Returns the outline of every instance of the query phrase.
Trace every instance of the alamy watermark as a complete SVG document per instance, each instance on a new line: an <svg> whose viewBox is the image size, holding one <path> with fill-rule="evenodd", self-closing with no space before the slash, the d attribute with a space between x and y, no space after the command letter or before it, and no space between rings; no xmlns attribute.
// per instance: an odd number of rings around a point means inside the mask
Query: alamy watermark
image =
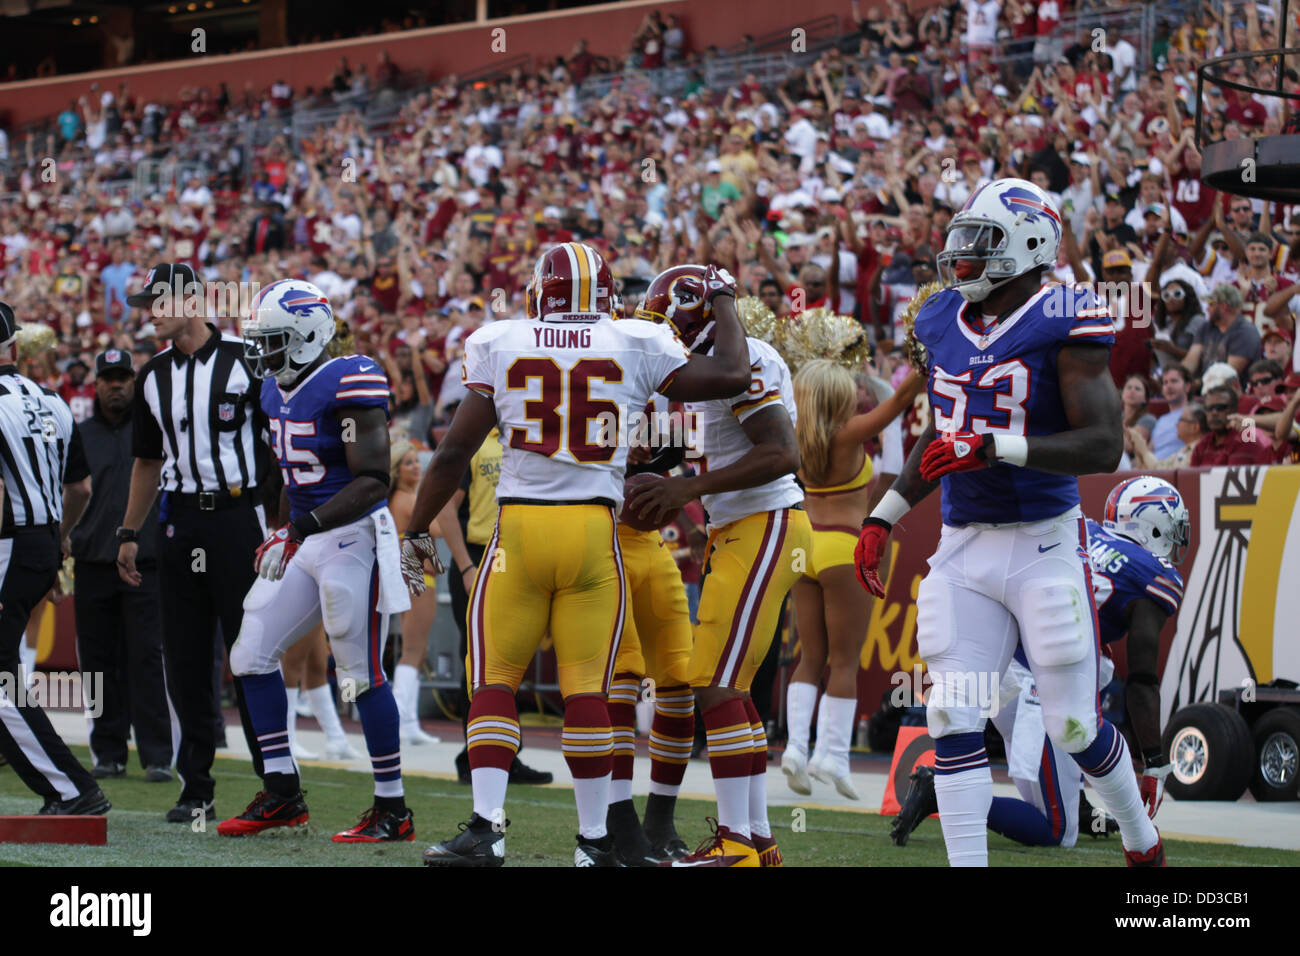
<svg viewBox="0 0 1300 956"><path fill-rule="evenodd" d="M104 688L105 680L103 672L55 671L37 671L24 680L12 672L0 672L0 709L11 707L34 707L83 710L90 717L96 719L102 716L104 707Z"/></svg>

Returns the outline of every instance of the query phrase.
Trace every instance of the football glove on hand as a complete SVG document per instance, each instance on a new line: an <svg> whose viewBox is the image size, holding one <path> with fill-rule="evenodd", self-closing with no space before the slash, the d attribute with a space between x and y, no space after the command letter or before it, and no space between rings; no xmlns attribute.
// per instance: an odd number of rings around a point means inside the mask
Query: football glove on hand
<svg viewBox="0 0 1300 956"><path fill-rule="evenodd" d="M995 440L991 434L979 434L971 432L946 433L932 441L924 451L921 463L921 474L924 480L933 481L947 474L983 469L994 463L993 445Z"/></svg>
<svg viewBox="0 0 1300 956"><path fill-rule="evenodd" d="M1154 818L1164 798L1166 779L1172 769L1172 765L1168 763L1158 765L1148 765L1141 775L1139 787L1143 803L1146 808L1150 819Z"/></svg>
<svg viewBox="0 0 1300 956"><path fill-rule="evenodd" d="M402 542L401 559L401 570L411 595L419 595L426 589L425 578L425 559L432 564L434 576L443 573L445 569L438 556L435 542L426 532L405 537Z"/></svg>
<svg viewBox="0 0 1300 956"><path fill-rule="evenodd" d="M735 298L736 292L736 281L726 269L710 265L707 269L705 274L703 295L706 302L711 302L716 295L728 295Z"/></svg>
<svg viewBox="0 0 1300 956"><path fill-rule="evenodd" d="M860 584L869 592L880 599L885 597L885 588L879 576L879 566L883 557L892 525L878 518L869 517L864 520L855 550L855 571Z"/></svg>
<svg viewBox="0 0 1300 956"><path fill-rule="evenodd" d="M304 540L292 524L286 524L270 535L255 551L255 569L261 577L270 580L278 580L283 576L293 557Z"/></svg>

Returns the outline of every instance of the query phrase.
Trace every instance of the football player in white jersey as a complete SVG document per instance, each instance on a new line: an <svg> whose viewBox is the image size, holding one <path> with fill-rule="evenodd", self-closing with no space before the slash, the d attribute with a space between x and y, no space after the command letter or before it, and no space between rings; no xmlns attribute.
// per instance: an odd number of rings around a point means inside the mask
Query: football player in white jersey
<svg viewBox="0 0 1300 956"><path fill-rule="evenodd" d="M942 537L917 597L918 648L935 681L927 698L927 721L936 745L935 786L950 864L987 866L986 823L994 794L982 731L992 704L990 690L999 686L1019 641L1037 686L1047 736L1075 759L1119 824L1129 865L1164 865L1163 845L1144 808L1124 738L1102 716L1098 701L1099 631L1076 475L1114 471L1122 452L1121 404L1107 367L1115 330L1106 306L1087 290L1043 282L1054 264L1061 236L1060 214L1042 190L1025 180L1001 179L981 187L953 219L938 264L946 288L930 297L917 313L914 333L927 352L933 421L915 447L898 479L863 525L856 554L860 581L875 595L885 596L878 570L892 526L942 482Z"/></svg>
<svg viewBox="0 0 1300 956"><path fill-rule="evenodd" d="M509 769L520 741L515 692L545 633L552 635L565 711L563 753L572 773L579 820L576 866L619 865L606 826L614 742L606 700L625 612L625 585L616 529L628 449L619 424L643 409L655 391L682 401L733 394L749 381L743 331L734 310L734 282L724 270L710 269L696 280L694 295L717 306L717 349L713 357L692 356L667 326L611 318L612 275L598 253L586 244L562 243L540 257L526 292L526 319L494 322L468 337L462 375L469 390L422 480L403 545L403 572L413 592L424 588L421 560L432 553L427 527L458 486L469 460L498 420L504 451L497 494L499 519L477 575L469 606L467 672L472 698L467 737L475 808L460 834L425 851L427 866L496 866L504 862L504 805Z"/></svg>
<svg viewBox="0 0 1300 956"><path fill-rule="evenodd" d="M674 866L776 866L782 861L766 815L766 733L748 690L779 625L781 603L810 560L812 530L802 506L803 494L794 476L801 462L794 427L797 416L790 373L782 357L765 342L747 338L750 379L727 398L689 404L701 441L697 475L644 484L630 492L628 505L649 519L662 518L698 496L708 513L710 535L689 677L703 719L718 803L718 825L712 838ZM670 323L696 354L708 354L713 344L717 315L695 292L706 270L700 265L673 266L654 279L636 316Z"/></svg>

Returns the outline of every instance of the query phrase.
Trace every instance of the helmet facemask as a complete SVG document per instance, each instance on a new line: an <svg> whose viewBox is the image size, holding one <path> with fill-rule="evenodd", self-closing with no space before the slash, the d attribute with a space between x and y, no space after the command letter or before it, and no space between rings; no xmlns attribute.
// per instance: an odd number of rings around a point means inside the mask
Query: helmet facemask
<svg viewBox="0 0 1300 956"><path fill-rule="evenodd" d="M968 302L982 302L991 292L1017 277L1017 261L1012 257L1003 255L1007 245L1007 238L1002 226L990 220L965 218L950 227L944 249L936 258L939 276L945 288L956 288Z"/></svg>
<svg viewBox="0 0 1300 956"><path fill-rule="evenodd" d="M273 377L280 386L287 387L292 385L303 371L324 348L324 342L317 347L302 336L299 331L290 327L263 331L246 331L244 337L245 357L255 378L263 379Z"/></svg>

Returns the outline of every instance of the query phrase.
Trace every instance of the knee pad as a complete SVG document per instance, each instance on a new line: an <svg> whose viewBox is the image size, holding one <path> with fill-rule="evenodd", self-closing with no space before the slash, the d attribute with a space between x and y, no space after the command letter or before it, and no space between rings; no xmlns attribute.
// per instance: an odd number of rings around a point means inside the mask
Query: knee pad
<svg viewBox="0 0 1300 956"><path fill-rule="evenodd" d="M229 661L232 674L237 677L273 672L278 666L278 662L270 659L262 646L265 630L257 615L245 613L239 634L229 653Z"/></svg>
<svg viewBox="0 0 1300 956"><path fill-rule="evenodd" d="M254 581L243 601L243 609L246 613L259 611L270 605L278 590L277 583L258 576Z"/></svg>
<svg viewBox="0 0 1300 956"><path fill-rule="evenodd" d="M1021 636L1028 657L1036 666L1061 667L1079 663L1096 651L1091 604L1075 585L1069 582L1051 582L1033 585L1025 591L1022 603Z"/></svg>
<svg viewBox="0 0 1300 956"><path fill-rule="evenodd" d="M326 581L321 585L322 619L327 637L335 641L347 637L352 629L357 596L340 582Z"/></svg>
<svg viewBox="0 0 1300 956"><path fill-rule="evenodd" d="M1045 708L1043 715L1044 730L1052 742L1068 753L1075 754L1087 749L1094 741L1098 733L1098 724L1096 712L1079 714L1059 713L1048 713Z"/></svg>

